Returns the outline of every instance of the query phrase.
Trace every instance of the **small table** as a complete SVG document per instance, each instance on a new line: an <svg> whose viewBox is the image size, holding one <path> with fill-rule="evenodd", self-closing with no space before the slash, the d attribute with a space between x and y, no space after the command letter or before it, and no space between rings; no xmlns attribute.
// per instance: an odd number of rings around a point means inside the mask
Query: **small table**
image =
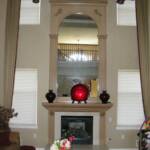
<svg viewBox="0 0 150 150"><path fill-rule="evenodd" d="M71 150L108 150L108 147L105 145L101 146L97 145L72 145L72 146ZM50 145L48 144L45 148L45 150L50 150Z"/></svg>

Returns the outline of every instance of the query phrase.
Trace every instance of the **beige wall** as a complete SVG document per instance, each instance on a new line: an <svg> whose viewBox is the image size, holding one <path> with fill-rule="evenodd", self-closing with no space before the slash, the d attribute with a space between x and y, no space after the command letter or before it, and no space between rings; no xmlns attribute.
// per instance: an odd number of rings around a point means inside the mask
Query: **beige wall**
<svg viewBox="0 0 150 150"><path fill-rule="evenodd" d="M0 105L3 105L3 91L4 93L3 88L3 80L4 74L3 76L4 68L4 57L5 41L5 31L6 19L6 15L7 11L6 13L7 5L7 0L3 1L5 0L1 1L0 2L0 21L1 19L0 24Z"/></svg>
<svg viewBox="0 0 150 150"><path fill-rule="evenodd" d="M48 123L47 117L48 119L47 111L43 108L41 104L44 99L45 101L45 94L48 90L49 86L49 38L49 5L48 0L42 0L41 9L41 24L39 25L22 25L20 26L19 37L18 56L17 63L17 67L22 68L34 68L38 69L38 121L38 129L31 130L23 129L19 129L21 136L21 142L22 144L31 145L40 145L44 146L48 141L47 137L48 137L47 129L48 129Z"/></svg>
<svg viewBox="0 0 150 150"><path fill-rule="evenodd" d="M21 26L19 36L19 43L18 56L17 67L37 68L38 70L38 114L38 130L21 130L22 144L29 144L43 146L47 143L48 131L47 123L48 121L47 111L41 106L41 102L46 99L44 96L48 89L49 77L49 17L49 7L48 0L42 1L41 24L36 26ZM116 130L116 116L117 94L117 75L118 69L134 69L138 68L138 63L136 35L136 27L122 27L116 26L116 18L115 1L109 0L108 7L108 20L107 18L108 26L107 55L107 89L111 96L111 100L114 104L114 107L108 112L107 119L108 138L111 139L108 143L109 143L110 147L135 147L136 132L132 131L120 131ZM121 135L125 135L125 140L121 139ZM112 123L108 121L112 119Z"/></svg>
<svg viewBox="0 0 150 150"><path fill-rule="evenodd" d="M113 140L108 141L112 147L135 147L136 140L135 139L137 138L136 131L128 130L129 131L123 130L116 130L116 124L117 98L117 75L118 69L138 69L138 54L136 36L136 27L131 27L123 26L125 27L117 26L116 25L116 18L115 1L113 1L109 0L107 16L108 16L107 23L108 34L107 47L107 82L108 92L109 92L111 96L111 100L114 104L113 108L109 111L107 120L108 124L107 129L108 127L108 137ZM108 122L109 118L112 118L112 123ZM124 136L125 137L124 139L120 138Z"/></svg>

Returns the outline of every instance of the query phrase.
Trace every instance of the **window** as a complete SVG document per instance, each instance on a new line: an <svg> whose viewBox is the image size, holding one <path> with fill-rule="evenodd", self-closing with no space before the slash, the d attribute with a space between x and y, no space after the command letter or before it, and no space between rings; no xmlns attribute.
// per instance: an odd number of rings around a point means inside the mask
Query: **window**
<svg viewBox="0 0 150 150"><path fill-rule="evenodd" d="M35 69L17 69L16 72L15 78L15 82L14 91L12 108L14 108L16 113L17 112L18 112L18 116L11 119L10 124L11 127L18 128L36 128L37 126L37 70Z"/></svg>
<svg viewBox="0 0 150 150"><path fill-rule="evenodd" d="M141 89L140 80L140 76L139 71L127 70L120 70L118 73L118 98L117 117L117 128L120 129L138 129L144 120L144 116L142 100Z"/></svg>
<svg viewBox="0 0 150 150"><path fill-rule="evenodd" d="M125 4L117 4L117 25L130 26L135 26L136 24L135 5L135 0L127 0L123 3Z"/></svg>
<svg viewBox="0 0 150 150"><path fill-rule="evenodd" d="M40 24L40 2L38 3L33 3L32 0L21 0L21 4L20 15L20 24Z"/></svg>

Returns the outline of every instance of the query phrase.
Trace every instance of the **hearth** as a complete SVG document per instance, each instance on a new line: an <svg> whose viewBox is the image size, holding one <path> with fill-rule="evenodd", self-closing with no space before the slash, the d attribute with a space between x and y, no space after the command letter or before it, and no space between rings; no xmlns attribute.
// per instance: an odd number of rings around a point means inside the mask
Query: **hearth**
<svg viewBox="0 0 150 150"><path fill-rule="evenodd" d="M61 138L66 138L70 136L74 136L75 137L75 141L74 139L73 144L93 144L93 117L91 116L61 116Z"/></svg>

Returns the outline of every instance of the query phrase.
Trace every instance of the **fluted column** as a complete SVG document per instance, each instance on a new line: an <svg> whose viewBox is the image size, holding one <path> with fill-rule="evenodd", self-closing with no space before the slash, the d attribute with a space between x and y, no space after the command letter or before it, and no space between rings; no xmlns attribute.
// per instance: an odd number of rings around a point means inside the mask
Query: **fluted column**
<svg viewBox="0 0 150 150"><path fill-rule="evenodd" d="M99 72L98 70L99 75L98 73L99 79L99 91L101 92L102 90L106 90L106 83L107 85L106 80L107 80L106 78L107 74L106 67L106 40L107 36L105 35L98 35L99 54Z"/></svg>
<svg viewBox="0 0 150 150"><path fill-rule="evenodd" d="M49 131L48 134L49 139L48 139L50 146L54 141L55 140L54 137L55 135L54 134L55 120L55 112L49 111L48 122Z"/></svg>
<svg viewBox="0 0 150 150"><path fill-rule="evenodd" d="M50 78L49 84L49 88L54 90L55 94L57 91L57 56L58 58L57 54L57 50L58 36L57 34L50 34L50 67L49 71L50 69L49 76L49 80Z"/></svg>

